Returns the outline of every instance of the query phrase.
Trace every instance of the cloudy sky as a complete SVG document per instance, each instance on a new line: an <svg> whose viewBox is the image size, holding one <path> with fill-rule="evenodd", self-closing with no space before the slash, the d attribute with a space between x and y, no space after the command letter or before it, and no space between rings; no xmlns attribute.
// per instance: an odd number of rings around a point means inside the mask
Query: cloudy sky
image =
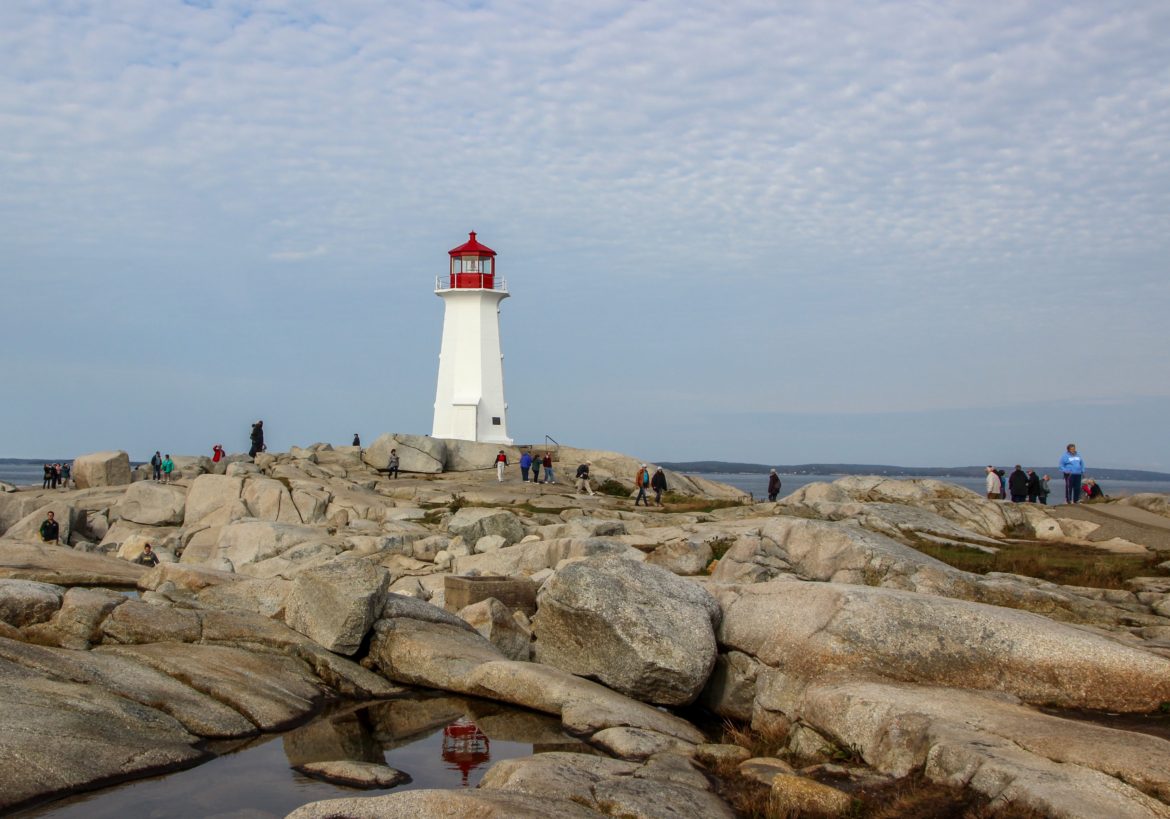
<svg viewBox="0 0 1170 819"><path fill-rule="evenodd" d="M775 463L834 461L923 465L1054 463L1067 441L1077 441L1089 464L1170 470L1166 425L1170 408L1170 5L1163 0L1027 2L440 2L205 0L6 0L0 4L0 269L4 320L0 456L61 457L99 449L188 453L245 449L250 422L264 418L271 448L430 429L442 316L433 281L470 229L495 250L512 295L501 307L508 419L514 438L619 450L655 459L720 459Z"/></svg>

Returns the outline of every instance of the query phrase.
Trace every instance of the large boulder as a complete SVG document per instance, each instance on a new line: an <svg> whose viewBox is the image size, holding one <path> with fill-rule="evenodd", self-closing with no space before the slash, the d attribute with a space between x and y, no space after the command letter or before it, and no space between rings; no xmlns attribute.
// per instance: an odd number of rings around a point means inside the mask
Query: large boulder
<svg viewBox="0 0 1170 819"><path fill-rule="evenodd" d="M551 815L565 819L597 819L605 815L566 799L503 791L420 789L387 796L333 799L309 803L290 813L285 819L335 819L340 816L349 819L443 819L454 816L474 817L478 819L545 819Z"/></svg>
<svg viewBox="0 0 1170 819"><path fill-rule="evenodd" d="M291 592L285 602L285 621L292 628L333 652L345 655L355 654L381 610L385 593L391 578L386 569L365 560L344 559L331 562L299 573L293 581Z"/></svg>
<svg viewBox="0 0 1170 819"><path fill-rule="evenodd" d="M63 499L52 499L14 523L4 534L5 538L40 543L40 526L47 518L47 513L52 511L59 528L58 534L60 545L68 544L73 537L74 529L79 527L85 520L85 513Z"/></svg>
<svg viewBox="0 0 1170 819"><path fill-rule="evenodd" d="M719 645L754 656L766 665L809 674L875 674L898 680L1011 693L1028 701L1065 707L1135 712L1151 712L1170 699L1170 660L1101 635L1024 611L884 588L781 579L717 592L725 612L719 630Z"/></svg>
<svg viewBox="0 0 1170 819"><path fill-rule="evenodd" d="M206 526L221 526L249 515L248 509L241 497L243 489L243 480L238 477L211 474L198 476L191 484L187 494L184 516L185 524L189 527L199 524Z"/></svg>
<svg viewBox="0 0 1170 819"><path fill-rule="evenodd" d="M214 558L226 558L238 572L244 566L266 560L302 543L321 537L322 532L314 527L266 521L244 520L235 522L220 529L214 553ZM201 476L200 480L205 478L219 476Z"/></svg>
<svg viewBox="0 0 1170 819"><path fill-rule="evenodd" d="M459 616L486 638L510 660L529 661L531 653L531 629L521 622L508 607L493 597L465 607L459 611Z"/></svg>
<svg viewBox="0 0 1170 819"><path fill-rule="evenodd" d="M120 486L130 484L132 480L128 453L121 451L103 451L80 456L74 462L72 474L76 487L80 489L107 486Z"/></svg>
<svg viewBox="0 0 1170 819"><path fill-rule="evenodd" d="M491 535L497 535L503 538L503 545L511 545L520 541L525 535L523 527L516 515L506 510L475 507L463 507L448 521L447 527L449 534L462 536L465 543L475 544L480 538Z"/></svg>
<svg viewBox="0 0 1170 819"><path fill-rule="evenodd" d="M706 681L716 658L715 628L719 622L719 606L706 590L659 567L621 559L601 557L572 563L559 570L543 587L532 627L536 638L536 660L597 681L641 701L662 705L681 705L693 702Z"/></svg>
<svg viewBox="0 0 1170 819"><path fill-rule="evenodd" d="M257 476L247 478L242 493L242 497L252 517L264 520L298 524L302 523L302 518L289 490L283 482L269 478Z"/></svg>
<svg viewBox="0 0 1170 819"><path fill-rule="evenodd" d="M362 461L377 470L386 470L388 465L391 449L396 449L399 457L399 469L403 472L434 474L443 472L446 453L446 444L445 440L422 436L388 433L380 436L367 448L362 452Z"/></svg>
<svg viewBox="0 0 1170 819"><path fill-rule="evenodd" d="M160 484L148 481L141 481L131 485L126 491L122 499L113 509L113 513L116 518L144 525L182 525L187 493L180 487Z"/></svg>
<svg viewBox="0 0 1170 819"><path fill-rule="evenodd" d="M0 621L17 628L47 621L61 607L65 589L57 585L28 580L8 579L0 579Z"/></svg>

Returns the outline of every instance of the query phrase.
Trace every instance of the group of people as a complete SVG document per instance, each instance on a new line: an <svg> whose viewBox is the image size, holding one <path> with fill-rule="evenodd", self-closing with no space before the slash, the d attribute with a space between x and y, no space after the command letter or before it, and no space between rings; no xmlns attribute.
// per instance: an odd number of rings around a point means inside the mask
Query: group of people
<svg viewBox="0 0 1170 819"><path fill-rule="evenodd" d="M646 464L641 464L634 481L637 489L637 494L635 500L635 507L642 501L648 508L650 504L645 490L650 487L654 492L656 506L662 507L661 496L667 489L665 474L662 468L658 467L655 472L651 475Z"/></svg>
<svg viewBox="0 0 1170 819"><path fill-rule="evenodd" d="M989 500L1010 498L1014 503L1027 502L1046 504L1050 491L1050 477L1047 473L1041 476L1032 469L1024 470L1017 464L1010 476L1002 469L989 465L986 469L986 492ZM1076 445L1070 442L1061 457L1059 466L1064 479L1065 489L1065 503L1078 504L1082 498L1091 499L1103 497L1105 493L1093 478L1084 478L1085 465L1083 457L1078 453Z"/></svg>
<svg viewBox="0 0 1170 819"><path fill-rule="evenodd" d="M70 463L63 463L43 464L44 471L43 488L47 489L68 488L71 480L71 468Z"/></svg>
<svg viewBox="0 0 1170 819"><path fill-rule="evenodd" d="M160 454L160 451L156 451L152 457L150 463L152 470L152 478L153 482L171 483L175 466L174 462L169 453L164 456Z"/></svg>
<svg viewBox="0 0 1170 819"><path fill-rule="evenodd" d="M552 453L547 451L542 456L538 453L534 455L531 451L526 449L522 452L519 462L522 480L526 483L556 483L554 474ZM498 481L503 481L504 469L508 464L505 452L500 449L496 460ZM543 468L543 481L540 477Z"/></svg>

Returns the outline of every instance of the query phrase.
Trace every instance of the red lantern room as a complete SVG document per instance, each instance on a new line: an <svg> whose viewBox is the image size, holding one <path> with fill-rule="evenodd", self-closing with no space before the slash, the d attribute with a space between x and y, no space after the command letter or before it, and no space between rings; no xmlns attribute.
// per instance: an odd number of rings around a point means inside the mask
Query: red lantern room
<svg viewBox="0 0 1170 819"><path fill-rule="evenodd" d="M467 242L449 251L450 261L450 274L449 287L453 289L495 289L495 251L477 241L476 232L471 231Z"/></svg>

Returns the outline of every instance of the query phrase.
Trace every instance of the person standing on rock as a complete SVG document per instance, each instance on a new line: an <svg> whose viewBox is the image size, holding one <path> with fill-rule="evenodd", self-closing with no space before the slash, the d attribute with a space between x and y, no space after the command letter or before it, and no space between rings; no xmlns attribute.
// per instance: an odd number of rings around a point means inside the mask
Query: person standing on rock
<svg viewBox="0 0 1170 819"><path fill-rule="evenodd" d="M504 479L505 469L508 464L508 459L503 449L500 449L496 458L497 478L498 482L503 482Z"/></svg>
<svg viewBox="0 0 1170 819"><path fill-rule="evenodd" d="M986 474L985 489L988 500L996 500L1000 498L1000 492L1001 484L999 476L994 466L988 465L986 468Z"/></svg>
<svg viewBox="0 0 1170 819"><path fill-rule="evenodd" d="M1012 503L1020 503L1025 501L1027 497L1028 483L1028 478L1021 466L1017 464L1009 477L1009 489Z"/></svg>
<svg viewBox="0 0 1170 819"><path fill-rule="evenodd" d="M1048 474L1044 474L1040 480L1039 499L1039 503L1043 505L1047 505L1047 500L1050 493L1050 477Z"/></svg>
<svg viewBox="0 0 1170 819"><path fill-rule="evenodd" d="M50 488L55 489L57 488L60 481L61 469L60 463L54 463L51 467L51 473Z"/></svg>
<svg viewBox="0 0 1170 819"><path fill-rule="evenodd" d="M61 480L63 489L68 489L71 478L71 464L67 462L62 464L61 469Z"/></svg>
<svg viewBox="0 0 1170 819"><path fill-rule="evenodd" d="M661 467L658 467L651 480L651 488L654 489L656 506L662 507L661 496L668 489L664 471Z"/></svg>
<svg viewBox="0 0 1170 819"><path fill-rule="evenodd" d="M43 465L43 482L42 489L49 489L52 477L52 468L50 464L47 463Z"/></svg>
<svg viewBox="0 0 1170 819"><path fill-rule="evenodd" d="M265 450L264 438L263 421L259 420L252 425L250 436L251 446L248 454L254 459L256 454Z"/></svg>
<svg viewBox="0 0 1170 819"><path fill-rule="evenodd" d="M1084 472L1085 466L1082 456L1079 455L1075 444L1071 443L1066 446L1066 451L1060 459L1060 469L1064 476L1065 484L1065 495L1067 504L1075 504L1080 502L1082 489L1081 484Z"/></svg>
<svg viewBox="0 0 1170 819"><path fill-rule="evenodd" d="M156 450L150 461L152 469L152 480L158 483L161 479L161 475L162 457L160 452Z"/></svg>
<svg viewBox="0 0 1170 819"><path fill-rule="evenodd" d="M529 472L533 462L532 456L529 451L525 450L520 457L519 465L523 482L529 482Z"/></svg>
<svg viewBox="0 0 1170 819"><path fill-rule="evenodd" d="M1036 503L1039 497L1041 485L1040 478L1032 468L1027 471L1027 500L1031 503Z"/></svg>
<svg viewBox="0 0 1170 819"><path fill-rule="evenodd" d="M544 468L544 473L545 483L555 483L553 468L553 461L551 452L546 451L541 462Z"/></svg>
<svg viewBox="0 0 1170 819"><path fill-rule="evenodd" d="M387 469L388 471L388 476L392 476L394 479L398 479L400 459L398 455L396 449L392 449L388 461Z"/></svg>
<svg viewBox="0 0 1170 819"><path fill-rule="evenodd" d="M217 444L213 446L213 455L212 459L213 463L217 463L222 460L226 453L222 445L217 443Z"/></svg>
<svg viewBox="0 0 1170 819"><path fill-rule="evenodd" d="M650 475L646 464L641 464L640 468L637 473L634 480L637 491L635 502L636 507L641 501L645 506L649 506L646 490L649 486L650 480Z"/></svg>
<svg viewBox="0 0 1170 819"><path fill-rule="evenodd" d="M162 462L163 483L169 484L172 480L172 475L175 465L169 453L168 452Z"/></svg>
<svg viewBox="0 0 1170 819"><path fill-rule="evenodd" d="M40 526L39 533L43 542L48 543L55 543L59 545L59 525L55 518L54 512L48 511L45 519Z"/></svg>
<svg viewBox="0 0 1170 819"><path fill-rule="evenodd" d="M767 494L769 502L774 502L777 500L781 486L781 481L775 468L770 470L767 489Z"/></svg>
<svg viewBox="0 0 1170 819"><path fill-rule="evenodd" d="M576 476L576 488L577 494L585 493L592 496L593 494L590 484L590 473L591 461L586 461L577 467Z"/></svg>
<svg viewBox="0 0 1170 819"><path fill-rule="evenodd" d="M361 448L361 444L360 437L358 433L354 433L353 437L352 446Z"/></svg>
<svg viewBox="0 0 1170 819"><path fill-rule="evenodd" d="M151 567L157 566L159 562L159 557L154 553L150 543L146 543L141 554L136 557L132 562L136 564Z"/></svg>

